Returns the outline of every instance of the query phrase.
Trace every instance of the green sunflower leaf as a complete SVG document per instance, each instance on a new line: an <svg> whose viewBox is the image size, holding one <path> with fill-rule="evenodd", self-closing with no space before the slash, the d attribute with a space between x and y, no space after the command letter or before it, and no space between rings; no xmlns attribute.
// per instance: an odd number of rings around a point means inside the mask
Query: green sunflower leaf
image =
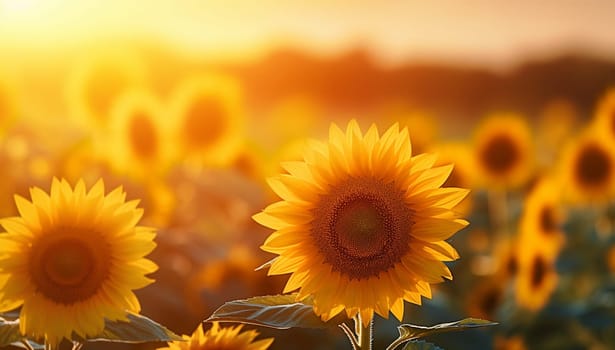
<svg viewBox="0 0 615 350"><path fill-rule="evenodd" d="M165 327L154 321L142 315L131 313L127 314L128 321L106 321L104 331L97 336L83 340L89 342L108 342L131 343L158 342L166 342L178 340L182 340L182 338Z"/></svg>
<svg viewBox="0 0 615 350"><path fill-rule="evenodd" d="M400 335L387 349L391 350L395 349L401 344L430 335L441 333L464 330L472 328L491 326L497 325L498 323L486 320L474 318L468 318L454 322L438 324L433 326L423 326L408 324L403 324L398 327Z"/></svg>
<svg viewBox="0 0 615 350"><path fill-rule="evenodd" d="M0 347L9 345L16 342L20 342L24 338L21 334L19 330L19 320L7 320L0 317Z"/></svg>
<svg viewBox="0 0 615 350"><path fill-rule="evenodd" d="M33 349L37 350L40 349L44 349L44 345L28 340L27 340L29 347L28 347L21 342L16 342L11 344L11 346L24 349Z"/></svg>
<svg viewBox="0 0 615 350"><path fill-rule="evenodd" d="M404 350L443 350L443 349L435 345L435 344L423 341L410 341L408 342L407 342L403 349Z"/></svg>
<svg viewBox="0 0 615 350"><path fill-rule="evenodd" d="M344 321L336 322L337 318L328 322L324 322L314 313L312 304L309 301L305 302L300 302L296 301L296 294L289 294L285 295L261 296L227 302L217 309L205 322L211 322L215 321L224 322L236 322L256 325L279 329L287 329L295 327L306 328L325 328L333 324L336 325Z"/></svg>

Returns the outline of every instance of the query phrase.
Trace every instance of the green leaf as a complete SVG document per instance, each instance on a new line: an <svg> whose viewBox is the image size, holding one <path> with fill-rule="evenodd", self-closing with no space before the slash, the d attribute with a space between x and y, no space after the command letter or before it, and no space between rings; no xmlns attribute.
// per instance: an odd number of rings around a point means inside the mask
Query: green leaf
<svg viewBox="0 0 615 350"><path fill-rule="evenodd" d="M404 343L413 340L434 334L455 331L459 331L474 328L498 325L498 323L486 320L473 318L467 318L456 322L444 323L432 326L421 326L409 324L403 324L398 327L400 335L387 349L391 350Z"/></svg>
<svg viewBox="0 0 615 350"><path fill-rule="evenodd" d="M44 349L44 345L29 340L27 341L30 347L30 348L27 347L21 342L12 343L11 346L20 348L25 349L36 349L36 350L40 349Z"/></svg>
<svg viewBox="0 0 615 350"><path fill-rule="evenodd" d="M288 329L293 327L310 328L325 328L333 324L338 324L344 321L336 322L337 318L328 322L323 321L313 312L313 306L309 301L301 302L296 302L296 294L288 294L286 295L261 296L227 302L217 309L205 322L211 322L215 321L224 322L236 322L268 327L279 329Z"/></svg>
<svg viewBox="0 0 615 350"><path fill-rule="evenodd" d="M104 331L100 334L92 338L85 339L84 341L93 342L97 341L108 342L133 343L156 342L167 342L177 340L182 340L182 338L165 327L150 319L142 315L131 313L127 314L128 321L106 321Z"/></svg>
<svg viewBox="0 0 615 350"><path fill-rule="evenodd" d="M423 341L409 341L402 350L443 350L443 349L435 345L435 344Z"/></svg>
<svg viewBox="0 0 615 350"><path fill-rule="evenodd" d="M24 338L21 334L19 330L19 320L7 320L1 317L0 318L0 347L7 346L12 343L19 342Z"/></svg>

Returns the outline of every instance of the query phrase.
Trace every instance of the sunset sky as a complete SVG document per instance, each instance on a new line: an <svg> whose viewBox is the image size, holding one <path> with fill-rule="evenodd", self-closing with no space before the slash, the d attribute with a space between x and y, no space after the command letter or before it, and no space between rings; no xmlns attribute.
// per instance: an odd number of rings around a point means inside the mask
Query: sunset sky
<svg viewBox="0 0 615 350"><path fill-rule="evenodd" d="M502 1L487 0L385 1L316 0L308 1L244 0L124 1L0 0L0 42L7 46L57 47L95 39L124 37L154 40L192 51L227 59L250 59L276 46L289 45L325 55L333 54L358 46L364 46L385 63L393 64L408 59L449 61L503 68L527 57L537 58L553 55L563 51L578 51L615 58L615 36L612 28L615 15L615 2L608 0L582 0Z"/></svg>

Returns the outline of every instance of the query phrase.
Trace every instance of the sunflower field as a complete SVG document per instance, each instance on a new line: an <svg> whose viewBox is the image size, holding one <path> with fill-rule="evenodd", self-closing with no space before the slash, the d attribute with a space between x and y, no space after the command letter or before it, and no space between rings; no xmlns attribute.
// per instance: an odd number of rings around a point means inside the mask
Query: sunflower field
<svg viewBox="0 0 615 350"><path fill-rule="evenodd" d="M491 349L611 349L615 347L615 52L588 46L563 45L506 62L494 42L537 40L527 22L489 36L481 27L506 17L485 1L475 1L476 38L457 32L458 48L445 40L450 33L402 36L405 30L427 30L440 20L464 21L458 5L432 12L431 5L357 5L356 14L341 10L344 0L289 5L266 0L261 7L241 0L231 8L216 1L172 5L160 0L133 8L120 2L72 4L68 1L0 0L0 227L0 349L187 349L321 349L386 350ZM557 28L575 28L579 37L597 35L578 23L602 19L613 6L604 3L575 21L563 15L579 10L568 2L555 21L542 23L543 33L558 33ZM433 16L412 26L397 12L410 9ZM551 12L548 7L527 4L525 12L532 18ZM412 41L423 55L413 56L406 48ZM485 50L454 55L477 44ZM360 30L359 20L382 26ZM330 39L345 34L345 41Z"/></svg>

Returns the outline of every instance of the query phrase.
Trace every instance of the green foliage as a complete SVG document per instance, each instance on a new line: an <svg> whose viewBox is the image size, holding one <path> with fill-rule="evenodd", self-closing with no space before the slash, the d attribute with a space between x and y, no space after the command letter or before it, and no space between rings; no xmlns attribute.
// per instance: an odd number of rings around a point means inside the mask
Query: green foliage
<svg viewBox="0 0 615 350"><path fill-rule="evenodd" d="M404 343L430 335L441 333L464 330L472 328L491 326L497 325L498 323L476 318L467 318L462 320L454 322L438 324L433 326L423 326L408 324L403 324L398 327L399 332L399 336L387 349L391 350L395 349L400 345ZM422 350L423 348L418 348ZM424 348L428 349L432 348Z"/></svg>
<svg viewBox="0 0 615 350"><path fill-rule="evenodd" d="M7 320L0 317L0 347L7 346L13 343L20 342L24 337L20 334L19 327L19 320Z"/></svg>
<svg viewBox="0 0 615 350"><path fill-rule="evenodd" d="M332 324L336 325L342 322L335 322L335 319L329 322L324 322L314 313L312 304L308 301L300 302L296 302L296 294L289 294L285 295L261 296L227 302L217 309L205 322L219 321L226 322L237 322L280 329L287 329L295 327L306 328L325 328Z"/></svg>
<svg viewBox="0 0 615 350"><path fill-rule="evenodd" d="M403 349L404 350L443 350L443 349L431 343L423 341L411 341L407 342Z"/></svg>
<svg viewBox="0 0 615 350"><path fill-rule="evenodd" d="M131 343L158 342L165 342L177 340L182 340L182 338L158 323L142 315L131 313L127 314L128 321L106 321L104 329L102 333L94 337L84 340L89 342L96 341L110 342Z"/></svg>

